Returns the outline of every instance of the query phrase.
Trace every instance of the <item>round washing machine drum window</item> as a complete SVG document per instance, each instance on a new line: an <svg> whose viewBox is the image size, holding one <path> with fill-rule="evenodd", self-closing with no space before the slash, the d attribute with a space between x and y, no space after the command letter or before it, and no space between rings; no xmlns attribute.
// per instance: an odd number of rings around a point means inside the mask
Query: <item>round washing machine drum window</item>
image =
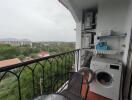
<svg viewBox="0 0 132 100"><path fill-rule="evenodd" d="M98 73L97 73L96 77L98 82L102 85L107 86L111 85L112 81L112 78L110 74L106 72L100 72Z"/></svg>

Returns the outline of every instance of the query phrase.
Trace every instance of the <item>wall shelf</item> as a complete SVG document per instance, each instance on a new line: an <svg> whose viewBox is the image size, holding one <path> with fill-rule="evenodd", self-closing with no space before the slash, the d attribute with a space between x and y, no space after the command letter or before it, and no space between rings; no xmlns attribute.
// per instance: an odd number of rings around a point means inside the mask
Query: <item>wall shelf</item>
<svg viewBox="0 0 132 100"><path fill-rule="evenodd" d="M117 50L101 50L91 49L87 49L87 51L93 52L95 54L99 54L110 55L114 55L123 53L125 51Z"/></svg>
<svg viewBox="0 0 132 100"><path fill-rule="evenodd" d="M126 33L124 34L117 35L113 35L101 36L97 36L97 39L101 39L110 38L124 38L128 35Z"/></svg>

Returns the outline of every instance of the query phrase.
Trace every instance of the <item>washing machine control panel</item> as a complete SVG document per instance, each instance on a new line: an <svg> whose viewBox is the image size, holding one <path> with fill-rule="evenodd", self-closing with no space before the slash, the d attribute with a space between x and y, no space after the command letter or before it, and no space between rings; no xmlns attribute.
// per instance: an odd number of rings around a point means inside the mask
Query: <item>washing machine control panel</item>
<svg viewBox="0 0 132 100"><path fill-rule="evenodd" d="M111 69L119 70L119 65L115 65L111 64L110 66L110 70Z"/></svg>

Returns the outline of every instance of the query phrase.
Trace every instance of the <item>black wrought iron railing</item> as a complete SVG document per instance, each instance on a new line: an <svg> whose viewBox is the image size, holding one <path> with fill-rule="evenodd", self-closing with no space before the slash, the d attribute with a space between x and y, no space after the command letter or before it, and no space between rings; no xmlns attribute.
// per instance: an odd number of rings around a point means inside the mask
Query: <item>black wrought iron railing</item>
<svg viewBox="0 0 132 100"><path fill-rule="evenodd" d="M29 100L40 95L45 94L56 92L69 78L69 71L71 71L73 66L77 66L76 67L78 71L78 66L80 50L78 49L76 50L59 54L46 57L29 61L13 65L0 68L0 100Z"/></svg>

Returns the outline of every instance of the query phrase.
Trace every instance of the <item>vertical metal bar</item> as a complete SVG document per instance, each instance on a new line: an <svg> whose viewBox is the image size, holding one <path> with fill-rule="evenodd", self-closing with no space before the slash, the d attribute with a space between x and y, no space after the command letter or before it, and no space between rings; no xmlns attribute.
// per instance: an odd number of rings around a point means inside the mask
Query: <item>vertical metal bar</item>
<svg viewBox="0 0 132 100"><path fill-rule="evenodd" d="M62 61L62 80L64 81L65 78L64 73L65 68L64 63L64 56L61 57Z"/></svg>
<svg viewBox="0 0 132 100"><path fill-rule="evenodd" d="M24 66L20 72L18 76L16 74L18 82L18 86L19 98L21 100L21 89L20 82L20 78L21 74L26 66Z"/></svg>
<svg viewBox="0 0 132 100"><path fill-rule="evenodd" d="M68 78L68 73L69 73L67 69L67 64L68 66L67 61L68 63L67 57L67 53L65 56L65 68L66 74L65 72L66 76L66 81Z"/></svg>
<svg viewBox="0 0 132 100"><path fill-rule="evenodd" d="M54 61L54 68L55 66L54 71L54 81L53 88L53 92L57 91L56 90L56 88L58 81L58 79L56 79L56 76L58 76L57 73L58 75L57 70L57 61L55 56ZM58 90L58 89L57 88L57 90Z"/></svg>
<svg viewBox="0 0 132 100"><path fill-rule="evenodd" d="M42 74L43 81L43 94L45 89L44 80L44 67L42 67L43 73L42 71L43 75Z"/></svg>
<svg viewBox="0 0 132 100"><path fill-rule="evenodd" d="M69 59L68 69L71 70L69 67L71 67L70 64L71 63L70 58L70 54L68 52L68 58L69 56L68 60Z"/></svg>
<svg viewBox="0 0 132 100"><path fill-rule="evenodd" d="M66 82L66 73L67 75L66 70L66 55L65 57L66 53L64 56L64 70L65 80Z"/></svg>
<svg viewBox="0 0 132 100"><path fill-rule="evenodd" d="M75 68L75 50L73 53L73 62Z"/></svg>
<svg viewBox="0 0 132 100"><path fill-rule="evenodd" d="M74 67L75 70L75 52L72 52L72 63Z"/></svg>
<svg viewBox="0 0 132 100"><path fill-rule="evenodd" d="M131 100L132 98L131 99L132 87L132 73L131 76L130 82L129 95L129 100Z"/></svg>
<svg viewBox="0 0 132 100"><path fill-rule="evenodd" d="M63 60L61 56L59 56L60 60L59 66L60 64L59 68L60 66L60 79L63 80ZM61 82L61 84L62 84L62 83Z"/></svg>
<svg viewBox="0 0 132 100"><path fill-rule="evenodd" d="M66 53L66 72L67 76L66 74L67 80L69 78L69 74L68 65L68 55Z"/></svg>
<svg viewBox="0 0 132 100"><path fill-rule="evenodd" d="M69 53L70 57L70 70L72 71L73 70L72 67L73 67L72 62L72 55L73 54Z"/></svg>
<svg viewBox="0 0 132 100"><path fill-rule="evenodd" d="M48 61L50 65L50 73L51 75L50 79L51 77L50 86L50 91L52 94L53 91L53 87L52 89L53 85L53 81L52 74L53 76L52 69L52 65L51 61L48 60Z"/></svg>
<svg viewBox="0 0 132 100"><path fill-rule="evenodd" d="M42 77L43 81L42 79L43 84L42 85L43 89L41 94L43 94L45 89L44 82L44 75L45 71L44 73L45 68L44 70L44 65L39 62L38 63L42 68Z"/></svg>
<svg viewBox="0 0 132 100"><path fill-rule="evenodd" d="M56 58L57 64L57 75L59 75L58 68L58 60ZM58 85L59 85L57 80L57 90L58 88L59 90L59 86Z"/></svg>
<svg viewBox="0 0 132 100"><path fill-rule="evenodd" d="M0 76L0 83L4 77L7 73L6 71L3 75L1 73Z"/></svg>
<svg viewBox="0 0 132 100"><path fill-rule="evenodd" d="M74 56L73 58L74 53L73 55L74 52L71 52L71 63L72 71L76 71L73 69L75 68L74 65Z"/></svg>
<svg viewBox="0 0 132 100"><path fill-rule="evenodd" d="M20 80L20 76L19 76L15 73L11 71L7 71L10 73L16 76L18 83L18 88L19 100L21 100L21 91Z"/></svg>
<svg viewBox="0 0 132 100"><path fill-rule="evenodd" d="M21 100L21 89L20 82L20 78L21 77L17 76L18 84L18 90L19 96L19 100Z"/></svg>
<svg viewBox="0 0 132 100"><path fill-rule="evenodd" d="M32 70L31 68L32 73L32 77L33 89L33 97L35 97L35 80L34 76L35 78L34 72L38 62L36 62L35 66Z"/></svg>
<svg viewBox="0 0 132 100"><path fill-rule="evenodd" d="M51 93L53 93L53 75L52 66L52 62L51 64Z"/></svg>
<svg viewBox="0 0 132 100"><path fill-rule="evenodd" d="M35 87L34 80L35 82L34 77L34 70L32 70L32 78L33 90L33 98L35 95Z"/></svg>
<svg viewBox="0 0 132 100"><path fill-rule="evenodd" d="M75 72L75 52L73 52L71 53L72 57L72 65L74 69Z"/></svg>
<svg viewBox="0 0 132 100"><path fill-rule="evenodd" d="M80 50L77 50L77 72L79 68L79 56Z"/></svg>
<svg viewBox="0 0 132 100"><path fill-rule="evenodd" d="M61 67L60 65L61 69L61 78L63 82L63 77L64 79L63 74L63 60L62 56L60 56L61 60Z"/></svg>
<svg viewBox="0 0 132 100"><path fill-rule="evenodd" d="M34 81L34 70L35 69L36 65L35 66L33 70L32 68L29 68L31 67L27 65L27 67L31 70L32 74L32 83L33 93L32 97L34 98L35 94Z"/></svg>

